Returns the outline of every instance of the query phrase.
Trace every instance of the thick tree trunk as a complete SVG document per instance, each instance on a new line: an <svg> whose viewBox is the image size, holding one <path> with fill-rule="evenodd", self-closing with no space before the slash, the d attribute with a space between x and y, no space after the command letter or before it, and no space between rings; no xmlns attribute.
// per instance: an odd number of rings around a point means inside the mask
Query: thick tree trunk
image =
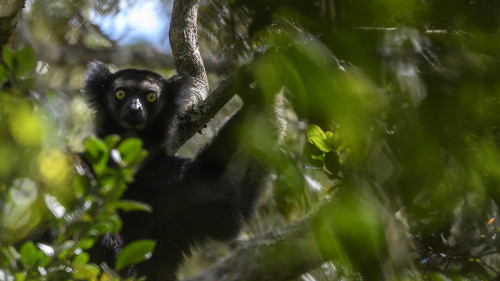
<svg viewBox="0 0 500 281"><path fill-rule="evenodd" d="M197 16L200 0L174 0L169 35L170 43L176 69L179 74L190 76L190 86L192 95L188 98L188 102L184 103L184 108L180 111L183 116L178 117L181 122L176 128L172 128L170 134L165 143L169 153L174 154L198 129L192 123L193 118L186 116L189 114L201 114L201 112L195 113L200 108L199 103L203 101L207 96L209 89L208 80L199 49L197 30Z"/></svg>
<svg viewBox="0 0 500 281"><path fill-rule="evenodd" d="M170 43L176 68L179 73L184 73L191 76L194 96L192 101L196 104L200 101L205 99L209 90L209 86L207 77L199 49L197 30L197 16L200 0L174 0L169 34L170 38Z"/></svg>
<svg viewBox="0 0 500 281"><path fill-rule="evenodd" d="M8 42L11 35L17 24L17 17L23 6L24 6L25 0L1 0L0 3L0 46L6 45Z"/></svg>

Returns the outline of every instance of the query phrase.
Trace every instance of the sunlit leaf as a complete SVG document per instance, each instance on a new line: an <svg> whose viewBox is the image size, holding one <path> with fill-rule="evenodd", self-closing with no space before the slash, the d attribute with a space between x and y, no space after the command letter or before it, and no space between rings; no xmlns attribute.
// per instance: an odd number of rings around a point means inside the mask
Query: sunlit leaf
<svg viewBox="0 0 500 281"><path fill-rule="evenodd" d="M119 200L121 201L113 202L110 206L115 208L126 212L135 211L152 212L152 207L144 203L136 201L128 200Z"/></svg>
<svg viewBox="0 0 500 281"><path fill-rule="evenodd" d="M71 169L70 164L65 154L59 150L55 149L48 149L42 151L37 158L39 172L44 183L50 186L59 186L66 185L70 179Z"/></svg>
<svg viewBox="0 0 500 281"><path fill-rule="evenodd" d="M78 245L81 249L85 250L89 249L94 245L95 241L94 239L90 238L83 238L85 239L80 239L79 243L78 241Z"/></svg>
<svg viewBox="0 0 500 281"><path fill-rule="evenodd" d="M89 260L89 255L86 253L84 252L80 254L75 256L74 260L73 261L73 262L78 263L84 264L88 262Z"/></svg>
<svg viewBox="0 0 500 281"><path fill-rule="evenodd" d="M36 114L33 110L28 104L16 104L15 110L11 110L8 122L9 128L15 140L22 144L26 146L35 147L40 145L44 137L45 132L45 128L42 122L42 117Z"/></svg>
<svg viewBox="0 0 500 281"><path fill-rule="evenodd" d="M97 280L98 277L100 273L101 272L99 267L94 264L88 264L84 263L74 262L73 265L75 270L73 273L73 277L78 280Z"/></svg>
<svg viewBox="0 0 500 281"><path fill-rule="evenodd" d="M151 240L139 240L131 243L124 247L124 248L118 256L116 262L115 267L116 271L119 271L127 266L139 263L149 258L151 255L156 243Z"/></svg>
<svg viewBox="0 0 500 281"><path fill-rule="evenodd" d="M134 138L127 138L118 145L118 150L122 156L125 163L135 165L133 164L138 164L139 162L145 158L146 154L144 150L142 150L142 142L140 139Z"/></svg>
<svg viewBox="0 0 500 281"><path fill-rule="evenodd" d="M25 272L21 272L14 274L15 278L16 281L22 281L26 280L27 276L26 277L27 273ZM8 273L7 275L6 273L7 277L9 277Z"/></svg>
<svg viewBox="0 0 500 281"><path fill-rule="evenodd" d="M116 135L109 135L105 137L103 141L108 146L106 147L112 148L116 146L120 141L121 140L120 136Z"/></svg>
<svg viewBox="0 0 500 281"><path fill-rule="evenodd" d="M307 128L306 128L308 140L314 144L317 148L325 152L330 152L328 151L334 150L333 149L328 141L326 134L323 131L319 126L312 124L308 124Z"/></svg>

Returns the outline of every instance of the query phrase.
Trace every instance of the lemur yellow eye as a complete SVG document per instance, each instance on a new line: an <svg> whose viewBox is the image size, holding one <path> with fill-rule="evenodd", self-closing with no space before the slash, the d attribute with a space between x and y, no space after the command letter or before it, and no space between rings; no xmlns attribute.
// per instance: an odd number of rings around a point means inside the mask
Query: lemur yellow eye
<svg viewBox="0 0 500 281"><path fill-rule="evenodd" d="M151 92L149 93L148 93L146 97L148 102L152 103L155 102L156 102L157 98L157 97L156 93L152 92Z"/></svg>
<svg viewBox="0 0 500 281"><path fill-rule="evenodd" d="M115 94L116 98L120 100L124 99L126 95L125 91L121 90L119 90L115 92Z"/></svg>

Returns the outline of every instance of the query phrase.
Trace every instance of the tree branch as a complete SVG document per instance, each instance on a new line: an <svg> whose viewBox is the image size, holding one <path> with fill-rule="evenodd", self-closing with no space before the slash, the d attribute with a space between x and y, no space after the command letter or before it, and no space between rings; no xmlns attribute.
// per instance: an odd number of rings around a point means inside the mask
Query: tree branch
<svg viewBox="0 0 500 281"><path fill-rule="evenodd" d="M328 217L321 213L330 205L327 203L317 212L293 224L285 229L277 231L257 237L250 241L238 247L206 270L198 275L188 278L184 281L271 281L287 281L296 278L305 273L317 268L327 260L318 247L317 234L314 227L322 224Z"/></svg>
<svg viewBox="0 0 500 281"><path fill-rule="evenodd" d="M175 153L183 144L197 133L201 131L205 126L220 110L237 92L237 83L234 82L247 76L248 66L242 66L232 75L223 80L215 90L208 95L208 97L190 109L182 119L182 123L175 135L175 139L170 145L171 151Z"/></svg>
<svg viewBox="0 0 500 281"><path fill-rule="evenodd" d="M25 3L25 0L2 0L0 3L0 46L7 44L10 37L17 24L17 17Z"/></svg>
<svg viewBox="0 0 500 281"><path fill-rule="evenodd" d="M192 77L193 96L193 104L196 104L200 101L205 99L209 90L209 86L207 77L199 49L197 33L197 16L199 5L199 0L174 0L169 34L170 38L170 43L176 68L178 72L187 74Z"/></svg>

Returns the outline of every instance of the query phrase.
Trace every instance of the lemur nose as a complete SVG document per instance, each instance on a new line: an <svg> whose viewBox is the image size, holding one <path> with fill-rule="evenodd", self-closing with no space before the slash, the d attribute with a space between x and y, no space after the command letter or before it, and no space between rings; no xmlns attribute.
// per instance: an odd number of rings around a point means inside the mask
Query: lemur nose
<svg viewBox="0 0 500 281"><path fill-rule="evenodd" d="M138 114L142 112L143 110L142 104L138 101L140 100L134 100L130 106L129 109L129 113L132 114Z"/></svg>

